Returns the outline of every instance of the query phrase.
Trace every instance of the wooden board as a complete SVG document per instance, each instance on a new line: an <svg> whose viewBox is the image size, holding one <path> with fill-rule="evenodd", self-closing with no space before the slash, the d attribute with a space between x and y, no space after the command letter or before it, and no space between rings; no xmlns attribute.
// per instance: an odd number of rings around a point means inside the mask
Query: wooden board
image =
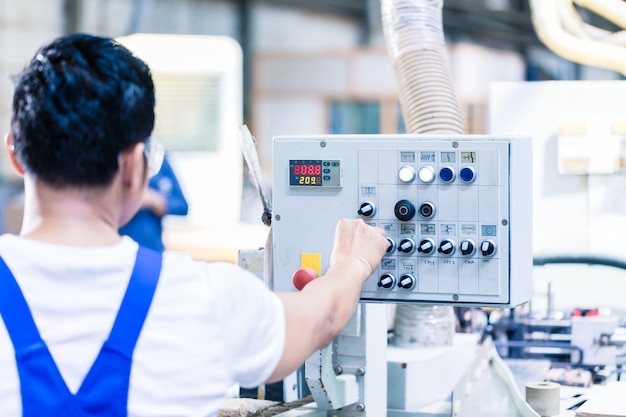
<svg viewBox="0 0 626 417"><path fill-rule="evenodd" d="M600 388L592 394L590 399L581 406L576 412L576 416L583 417L626 417L626 382L612 382Z"/></svg>

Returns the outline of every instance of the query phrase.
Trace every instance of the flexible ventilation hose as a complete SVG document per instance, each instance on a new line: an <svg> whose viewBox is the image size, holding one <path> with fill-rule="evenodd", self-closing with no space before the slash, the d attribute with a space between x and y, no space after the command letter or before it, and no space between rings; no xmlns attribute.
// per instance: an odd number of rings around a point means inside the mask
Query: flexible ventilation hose
<svg viewBox="0 0 626 417"><path fill-rule="evenodd" d="M382 0L381 5L384 36L388 51L392 61L407 133L437 133L460 134L465 133L464 123L458 100L451 81L448 54L445 43L442 25L443 0Z"/></svg>
<svg viewBox="0 0 626 417"><path fill-rule="evenodd" d="M462 114L451 79L449 68L449 60L444 38L442 20L443 0L382 0L381 7L384 37L393 66L407 133L464 134L465 130ZM397 306L394 321L394 343L398 346L409 347L416 346L443 346L452 344L456 323L453 307L447 306L422 306L403 304Z"/></svg>

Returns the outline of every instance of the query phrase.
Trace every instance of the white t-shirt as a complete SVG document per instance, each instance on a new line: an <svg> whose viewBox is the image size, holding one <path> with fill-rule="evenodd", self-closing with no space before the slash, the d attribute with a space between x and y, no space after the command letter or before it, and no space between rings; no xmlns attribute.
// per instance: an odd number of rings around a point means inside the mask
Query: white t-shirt
<svg viewBox="0 0 626 417"><path fill-rule="evenodd" d="M149 311L134 352L128 400L128 416L214 416L223 401L227 388L236 382L245 387L256 386L264 382L274 370L282 354L285 337L284 311L280 300L254 275L232 264L194 261L187 255L165 251L160 279ZM109 333L126 289L136 258L137 243L126 237L114 246L89 248L54 245L26 239L12 235L2 235L0 239L0 254L15 277L31 310L35 322L70 391L77 391ZM13 347L4 323L0 319L0 417L13 417L21 415L20 388Z"/></svg>

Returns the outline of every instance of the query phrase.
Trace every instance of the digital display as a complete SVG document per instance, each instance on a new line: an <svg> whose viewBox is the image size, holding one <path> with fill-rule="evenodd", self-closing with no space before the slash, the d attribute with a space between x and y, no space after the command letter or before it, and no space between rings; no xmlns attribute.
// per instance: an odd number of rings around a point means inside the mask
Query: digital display
<svg viewBox="0 0 626 417"><path fill-rule="evenodd" d="M461 162L466 163L475 163L476 161L476 152L472 152L461 152Z"/></svg>
<svg viewBox="0 0 626 417"><path fill-rule="evenodd" d="M341 165L339 160L289 160L290 178L290 186L317 187L337 187L341 186Z"/></svg>

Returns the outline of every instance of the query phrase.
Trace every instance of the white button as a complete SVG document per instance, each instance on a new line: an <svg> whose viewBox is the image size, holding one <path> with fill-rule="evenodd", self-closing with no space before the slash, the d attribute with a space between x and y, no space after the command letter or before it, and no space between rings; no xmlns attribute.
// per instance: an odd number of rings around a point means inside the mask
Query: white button
<svg viewBox="0 0 626 417"><path fill-rule="evenodd" d="M409 166L405 166L401 167L398 174L400 181L404 182L405 183L409 183L413 181L415 177L415 171L413 167Z"/></svg>
<svg viewBox="0 0 626 417"><path fill-rule="evenodd" d="M418 175L421 182L426 183L432 183L436 177L436 174L434 168L430 166L426 166L421 168L420 167L419 173Z"/></svg>

